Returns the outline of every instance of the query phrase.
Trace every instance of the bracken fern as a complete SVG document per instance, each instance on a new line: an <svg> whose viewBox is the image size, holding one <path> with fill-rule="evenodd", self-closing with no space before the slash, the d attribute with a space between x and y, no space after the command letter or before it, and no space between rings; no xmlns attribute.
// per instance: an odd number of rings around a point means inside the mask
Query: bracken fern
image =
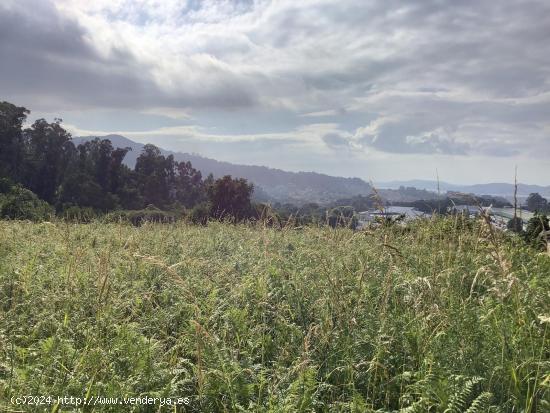
<svg viewBox="0 0 550 413"><path fill-rule="evenodd" d="M273 229L262 225L213 223L203 226L145 223L140 227L117 223L40 223L0 221L0 409L15 410L9 401L12 396L28 395L127 397L131 396L190 397L190 404L181 411L326 412L550 412L550 360L548 334L550 319L550 258L529 248L519 238L490 230L485 222L436 218L415 221L402 228L396 225L360 231L311 227ZM123 411L116 406L99 406L94 411ZM144 406L134 406L133 411L152 411ZM156 406L154 411L175 411L166 407ZM71 410L71 406L56 406L60 411Z"/></svg>

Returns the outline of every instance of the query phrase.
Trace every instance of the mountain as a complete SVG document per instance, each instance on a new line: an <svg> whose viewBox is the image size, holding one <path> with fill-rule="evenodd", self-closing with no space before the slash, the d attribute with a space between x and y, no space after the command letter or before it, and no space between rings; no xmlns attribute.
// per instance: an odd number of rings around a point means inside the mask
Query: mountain
<svg viewBox="0 0 550 413"><path fill-rule="evenodd" d="M299 204L310 202L316 202L322 204L330 203L338 199L358 195L366 195L371 193L371 186L366 182L358 178L348 178L331 176L314 172L290 172L263 166L241 165L219 161L194 154L168 151L160 148L164 156L173 155L176 161L188 161L205 176L211 173L216 177L227 175L246 179L254 184L256 188L256 195L261 194L261 199ZM120 135L105 135L98 138L110 140L114 147L128 147L132 149L125 157L124 163L133 168L144 144L138 143ZM95 136L88 136L84 137L74 137L73 141L75 145L97 137Z"/></svg>
<svg viewBox="0 0 550 413"><path fill-rule="evenodd" d="M449 191L455 192L472 193L478 195L485 195L500 196L508 198L513 197L514 191L514 184L510 183L494 183L467 185L460 185L443 182L439 182L439 191L443 194ZM383 189L398 189L401 187L411 187L437 192L438 185L437 181L425 180L410 180L408 181L401 181L379 182L375 184L375 187ZM518 196L523 198L527 196L531 193L537 192L544 197L550 197L550 186L531 185L520 183L518 185Z"/></svg>

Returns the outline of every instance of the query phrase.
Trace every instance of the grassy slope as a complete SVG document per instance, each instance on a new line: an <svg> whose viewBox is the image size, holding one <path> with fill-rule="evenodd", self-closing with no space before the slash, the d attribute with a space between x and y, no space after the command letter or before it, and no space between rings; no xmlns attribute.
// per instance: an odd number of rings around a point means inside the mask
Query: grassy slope
<svg viewBox="0 0 550 413"><path fill-rule="evenodd" d="M9 404L9 396L26 394L128 396L191 396L191 411L369 411L390 411L412 406L408 411L441 411L450 407L460 411L474 403L500 405L503 411L550 411L548 325L544 317L550 315L550 258L489 232L481 224L461 230L453 220L415 223L408 231L398 228L361 232L311 228L284 231L214 223L205 228L185 225L147 225L137 229L126 225L0 222L0 406Z"/></svg>

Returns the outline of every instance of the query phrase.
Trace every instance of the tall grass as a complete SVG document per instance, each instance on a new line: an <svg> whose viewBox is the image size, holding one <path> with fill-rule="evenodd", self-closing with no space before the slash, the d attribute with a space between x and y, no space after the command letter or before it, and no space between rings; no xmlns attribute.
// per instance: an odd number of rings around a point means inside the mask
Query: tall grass
<svg viewBox="0 0 550 413"><path fill-rule="evenodd" d="M0 398L3 408L14 410L9 397L22 394L71 395L191 397L184 411L330 412L460 412L465 411L550 412L550 353L548 328L550 320L550 257L531 250L518 239L490 230L485 223L436 218L412 223L407 228L392 226L362 231L308 227L278 230L255 226L210 223L206 228L182 224L146 224L141 227L95 222L88 224L0 222ZM93 411L122 411L118 406L104 406ZM139 405L135 411L158 411L158 406L151 410Z"/></svg>

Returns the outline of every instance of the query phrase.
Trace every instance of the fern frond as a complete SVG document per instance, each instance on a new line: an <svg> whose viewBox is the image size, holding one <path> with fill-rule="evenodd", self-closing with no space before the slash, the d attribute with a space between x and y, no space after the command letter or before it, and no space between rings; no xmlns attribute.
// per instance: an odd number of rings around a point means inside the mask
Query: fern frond
<svg viewBox="0 0 550 413"><path fill-rule="evenodd" d="M421 399L415 402L409 406L401 409L397 412L402 413L425 413L429 408L429 402L422 398Z"/></svg>
<svg viewBox="0 0 550 413"><path fill-rule="evenodd" d="M492 394L489 392L483 392L473 400L469 408L464 413L477 413L486 412L488 408L492 398Z"/></svg>
<svg viewBox="0 0 550 413"><path fill-rule="evenodd" d="M468 409L471 400L475 397L475 393L476 387L483 379L479 377L464 378L463 376L456 376L456 378L461 384L461 388L449 399L449 403L448 408L444 411L447 413L461 413Z"/></svg>

